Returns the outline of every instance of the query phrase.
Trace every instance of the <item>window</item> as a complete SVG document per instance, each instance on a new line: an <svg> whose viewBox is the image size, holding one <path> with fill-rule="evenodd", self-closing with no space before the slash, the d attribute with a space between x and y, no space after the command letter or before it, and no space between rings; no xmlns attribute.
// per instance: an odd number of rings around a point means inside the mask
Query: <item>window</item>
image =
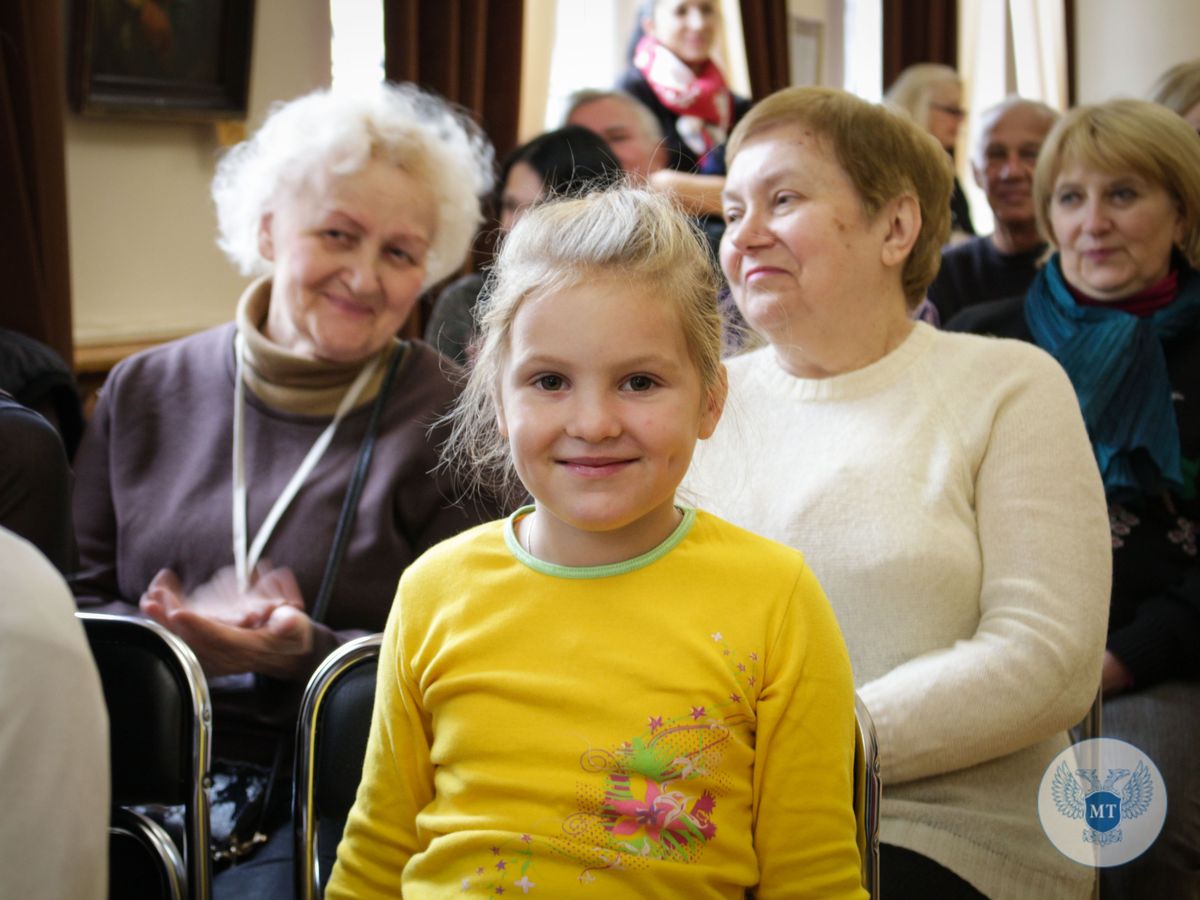
<svg viewBox="0 0 1200 900"><path fill-rule="evenodd" d="M592 0L557 0L549 77L549 87L543 126L548 130L560 126L569 94L584 88L604 88L612 86L627 66L627 50L637 12L635 0L614 0L607 2Z"/></svg>
<svg viewBox="0 0 1200 900"><path fill-rule="evenodd" d="M843 89L872 102L881 102L883 94L883 77L882 0L844 0L844 66Z"/></svg>
<svg viewBox="0 0 1200 900"><path fill-rule="evenodd" d="M383 11L382 0L330 0L331 33L332 86L339 90L379 84L385 77L384 62Z"/></svg>

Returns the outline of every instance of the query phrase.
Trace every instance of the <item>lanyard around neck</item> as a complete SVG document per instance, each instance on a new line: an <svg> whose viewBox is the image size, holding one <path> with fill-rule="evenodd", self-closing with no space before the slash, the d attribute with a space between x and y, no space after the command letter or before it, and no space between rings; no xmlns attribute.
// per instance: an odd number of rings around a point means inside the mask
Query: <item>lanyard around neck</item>
<svg viewBox="0 0 1200 900"><path fill-rule="evenodd" d="M247 489L244 456L244 418L245 402L244 391L245 341L240 332L235 339L235 355L236 361L233 436L233 548L236 572L240 588L244 591L250 587L250 577L275 527L309 475L327 450L340 422L353 407L378 367L381 355L363 367L341 400L330 423L318 437L268 513L252 543L247 550Z"/></svg>

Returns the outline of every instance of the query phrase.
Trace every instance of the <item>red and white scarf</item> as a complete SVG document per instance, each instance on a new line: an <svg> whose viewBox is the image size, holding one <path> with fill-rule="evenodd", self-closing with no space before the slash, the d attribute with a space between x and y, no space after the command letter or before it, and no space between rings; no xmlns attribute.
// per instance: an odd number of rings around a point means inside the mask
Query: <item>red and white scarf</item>
<svg viewBox="0 0 1200 900"><path fill-rule="evenodd" d="M683 142L697 157L701 157L725 141L731 124L733 108L732 96L719 69L710 58L698 73L648 33L642 37L636 47L633 62L635 68L640 71L661 103L678 116L676 130Z"/></svg>

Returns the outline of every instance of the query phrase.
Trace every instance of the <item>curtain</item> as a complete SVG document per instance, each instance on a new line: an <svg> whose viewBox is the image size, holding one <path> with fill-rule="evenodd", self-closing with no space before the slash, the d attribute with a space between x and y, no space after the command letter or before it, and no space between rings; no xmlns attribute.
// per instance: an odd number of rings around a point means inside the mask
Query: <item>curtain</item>
<svg viewBox="0 0 1200 900"><path fill-rule="evenodd" d="M886 90L904 69L913 64L925 62L946 64L957 69L958 63L957 30L957 0L886 0L883 4L883 83Z"/></svg>
<svg viewBox="0 0 1200 900"><path fill-rule="evenodd" d="M740 0L740 9L752 97L757 100L789 85L791 81L788 48L788 28L786 4L772 0Z"/></svg>
<svg viewBox="0 0 1200 900"><path fill-rule="evenodd" d="M385 69L388 80L414 82L472 111L491 139L500 159L517 144L522 40L523 0L384 0Z"/></svg>
<svg viewBox="0 0 1200 900"><path fill-rule="evenodd" d="M388 80L413 82L471 111L494 145L497 160L503 159L518 143L524 0L384 0L385 73ZM464 271L479 270L490 258L494 250L495 228L483 227L477 236L473 251L464 266ZM400 331L402 337L420 336L440 286L433 287Z"/></svg>
<svg viewBox="0 0 1200 900"><path fill-rule="evenodd" d="M65 100L62 4L53 0L4 0L0 5L0 234L0 272L4 272L6 299L0 306L0 326L21 332L52 347L71 366L73 351L68 246L64 135Z"/></svg>
<svg viewBox="0 0 1200 900"><path fill-rule="evenodd" d="M545 2L538 5L538 15L525 16L522 29L521 76L520 96L518 101L519 119L516 141L520 143L530 140L544 131L550 98L552 66L558 16L558 2Z"/></svg>
<svg viewBox="0 0 1200 900"><path fill-rule="evenodd" d="M1012 29L1014 65L1017 93L1023 97L1040 100L1057 109L1064 110L1068 107L1067 48L1065 9L1062 0L1009 0Z"/></svg>
<svg viewBox="0 0 1200 900"><path fill-rule="evenodd" d="M973 219L980 233L988 233L992 222L992 212L982 191L975 185L968 165L974 141L978 138L978 122L981 114L1011 94L1042 102L1062 112L1071 106L1070 5L1062 0L1000 0L983 4L964 4L959 36L960 58L959 70L964 82L964 104L970 112L960 139L960 169L960 178L971 205Z"/></svg>
<svg viewBox="0 0 1200 900"><path fill-rule="evenodd" d="M721 9L722 27L718 29L717 39L713 51L713 57L723 72L728 86L736 94L750 98L753 94L749 76L747 44L745 40L741 9L738 4L726 3Z"/></svg>

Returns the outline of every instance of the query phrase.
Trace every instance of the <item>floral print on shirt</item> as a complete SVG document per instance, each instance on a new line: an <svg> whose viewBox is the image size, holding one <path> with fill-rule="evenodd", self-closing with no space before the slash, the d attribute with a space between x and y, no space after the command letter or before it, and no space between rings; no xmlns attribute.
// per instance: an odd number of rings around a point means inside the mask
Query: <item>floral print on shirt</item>
<svg viewBox="0 0 1200 900"><path fill-rule="evenodd" d="M673 716L657 712L646 715L642 732L613 749L588 748L580 757L581 770L602 777L602 784L581 783L577 799L579 811L562 823L562 835L545 838L522 834L518 841L491 847L489 859L480 860L460 878L462 892L500 898L537 893L536 858L542 854L573 859L579 864L578 882L591 885L607 871L642 869L654 861L695 862L719 832L716 815L726 778L720 768L734 727L752 724L761 677L759 652L738 653L718 630L709 635L736 687L721 703L693 702Z"/></svg>

